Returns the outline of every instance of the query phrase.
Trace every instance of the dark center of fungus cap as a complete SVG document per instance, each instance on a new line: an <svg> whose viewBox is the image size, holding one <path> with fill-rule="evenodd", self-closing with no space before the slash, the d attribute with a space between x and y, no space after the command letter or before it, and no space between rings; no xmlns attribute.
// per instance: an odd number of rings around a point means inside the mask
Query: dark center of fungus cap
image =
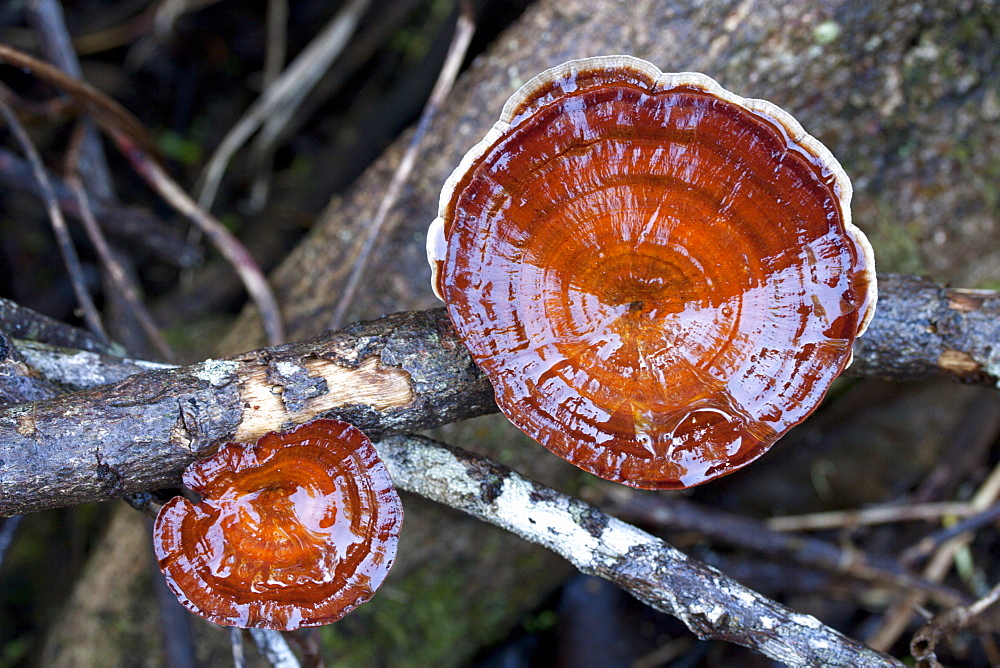
<svg viewBox="0 0 1000 668"><path fill-rule="evenodd" d="M866 237L850 222L851 183L831 153L774 104L733 96L704 74L665 74L644 60L615 56L572 61L536 77L513 96L488 136L468 153L444 186L439 217L429 231L428 250L436 290L475 360L493 382L499 406L514 424L557 454L598 476L643 488L683 488L726 474L752 461L815 408L833 380L850 361L852 344L873 315L876 295L873 257Z"/></svg>
<svg viewBox="0 0 1000 668"><path fill-rule="evenodd" d="M210 458L193 463L184 473L184 483L204 498L197 505L177 496L162 507L154 526L154 550L168 584L186 608L213 622L231 626L285 630L331 623L370 598L385 578L394 560L403 511L389 475L368 438L359 429L341 421L319 419L285 433L269 433L250 445L229 443Z"/></svg>

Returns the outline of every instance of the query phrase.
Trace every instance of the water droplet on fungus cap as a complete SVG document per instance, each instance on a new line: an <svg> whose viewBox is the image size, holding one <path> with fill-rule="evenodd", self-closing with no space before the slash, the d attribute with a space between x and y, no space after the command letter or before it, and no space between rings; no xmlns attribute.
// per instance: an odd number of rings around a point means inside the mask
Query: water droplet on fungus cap
<svg viewBox="0 0 1000 668"><path fill-rule="evenodd" d="M203 497L197 505L177 496L162 507L154 526L154 548L160 566L172 591L187 609L215 623L237 627L285 630L332 623L370 598L384 580L394 560L403 511L390 477L368 438L351 424L321 418L285 433L268 433L253 444L226 443L214 456L194 463L184 472L183 483Z"/></svg>
<svg viewBox="0 0 1000 668"><path fill-rule="evenodd" d="M572 61L542 73L515 93L486 137L468 153L446 183L427 244L435 291L445 302L453 322L476 362L492 381L500 408L514 424L555 453L601 477L648 489L685 488L730 472L752 461L815 408L832 382L850 361L852 345L875 313L876 287L872 247L850 220L851 183L839 163L787 113L765 101L739 98L702 73L663 73L650 63L622 55Z"/></svg>

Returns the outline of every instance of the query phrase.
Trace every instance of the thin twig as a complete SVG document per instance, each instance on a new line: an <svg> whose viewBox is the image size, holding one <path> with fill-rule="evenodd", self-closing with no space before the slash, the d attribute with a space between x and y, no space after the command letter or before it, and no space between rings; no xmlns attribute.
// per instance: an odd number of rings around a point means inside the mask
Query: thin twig
<svg viewBox="0 0 1000 668"><path fill-rule="evenodd" d="M268 87L279 75L285 63L287 48L287 40L288 4L287 0L268 0L266 17L267 33L267 44L265 56L265 62L262 75L263 88Z"/></svg>
<svg viewBox="0 0 1000 668"><path fill-rule="evenodd" d="M12 95L5 86L0 85L0 112L31 165L42 192L45 205L59 248L68 271L72 286L85 321L90 329L103 340L108 339L97 310L87 288L81 265L64 218L56 200L54 191L38 153L8 102Z"/></svg>
<svg viewBox="0 0 1000 668"><path fill-rule="evenodd" d="M265 62L262 74L262 89L267 89L280 74L285 62L287 47L287 35L288 5L287 0L268 0L266 21L267 31ZM253 153L253 162L256 168L253 182L250 189L249 210L257 213L264 207L270 187L274 148L272 143L265 147L255 146Z"/></svg>
<svg viewBox="0 0 1000 668"><path fill-rule="evenodd" d="M273 668L299 668L300 663L283 636L279 631L259 629L249 629L249 632L262 656L268 661Z"/></svg>
<svg viewBox="0 0 1000 668"><path fill-rule="evenodd" d="M954 608L935 616L915 633L910 644L911 652L918 662L917 666L940 667L936 654L936 647L939 642L974 624L985 611L1000 602L1000 584L996 584L985 596L968 606Z"/></svg>
<svg viewBox="0 0 1000 668"><path fill-rule="evenodd" d="M290 136L304 125L312 115L325 101L333 98L342 90L349 79L357 74L364 63L369 62L374 54L383 47L389 38L419 7L424 6L425 0L395 0L388 3L377 3L364 22L360 24L341 54L337 58L336 66L327 72L295 109L295 113L278 127L265 122L260 131L254 136L251 151L251 164L255 170L260 163L259 157L271 153L284 138Z"/></svg>
<svg viewBox="0 0 1000 668"><path fill-rule="evenodd" d="M242 630L235 627L229 627L229 635L233 659L233 668L245 668L245 660L243 638Z"/></svg>
<svg viewBox="0 0 1000 668"><path fill-rule="evenodd" d="M82 80L82 71L79 60L72 44L60 3L56 0L31 0L26 7L28 18L39 37L43 52L52 63L70 76ZM89 190L99 199L107 201L114 201L114 194L111 176L100 140L92 121L85 118L83 143L80 152L81 177Z"/></svg>
<svg viewBox="0 0 1000 668"><path fill-rule="evenodd" d="M131 69L139 69L157 50L162 44L166 43L178 20L183 14L194 11L215 3L220 0L159 0L155 3L152 18L147 30L141 32L138 39L129 50L125 60L126 66Z"/></svg>
<svg viewBox="0 0 1000 668"><path fill-rule="evenodd" d="M211 210L223 176L232 156L260 126L271 118L290 113L313 87L344 47L371 0L350 0L286 69L263 93L224 138L204 168L198 198L200 205L207 211Z"/></svg>
<svg viewBox="0 0 1000 668"><path fill-rule="evenodd" d="M454 33L447 57L412 137L391 182L367 231L365 239L343 289L340 293L328 325L331 330L343 326L348 309L352 305L357 288L367 266L375 243L379 239L391 208L397 201L403 185L409 176L416 162L419 146L431 122L441 107L457 76L475 29L474 16L469 2L462 2Z"/></svg>
<svg viewBox="0 0 1000 668"><path fill-rule="evenodd" d="M915 608L923 603L925 595L921 592L912 592L893 605L885 614L882 625L869 637L868 644L880 650L884 651L891 647L902 634L911 621ZM956 553L967 546L973 538L972 532L965 532L940 545L932 556L923 570L923 577L928 580L938 582L942 580L952 567ZM984 511L994 504L1000 496L1000 463L979 487L969 503L978 512Z"/></svg>
<svg viewBox="0 0 1000 668"><path fill-rule="evenodd" d="M783 516L770 518L765 522L771 530L783 532L816 531L834 529L852 528L872 525L916 521L938 521L943 517L949 516L966 517L974 512L970 505L964 502L933 502L920 504L882 506L867 508L813 513L801 515Z"/></svg>
<svg viewBox="0 0 1000 668"><path fill-rule="evenodd" d="M72 98L76 105L91 115L105 133L114 138L114 134L125 134L148 152L155 155L155 143L140 121L123 107L86 82L68 75L60 69L0 42L0 62L20 68L49 84Z"/></svg>
<svg viewBox="0 0 1000 668"><path fill-rule="evenodd" d="M91 201L91 209L104 230L131 245L149 252L160 261L173 266L184 268L196 264L200 258L200 251L196 246L186 243L183 236L172 227L155 216L146 208L127 206L105 200L96 199ZM41 197L40 189L31 171L30 164L6 149L0 148L0 185L13 187ZM81 215L69 187L56 175L49 173L49 179L55 192L59 205L63 212L73 218L80 219Z"/></svg>
<svg viewBox="0 0 1000 668"><path fill-rule="evenodd" d="M102 52L123 46L139 38L162 22L161 16L163 11L164 0L160 0L150 4L139 13L115 25L73 38L73 45L77 53L84 56ZM214 3L219 0L206 0L190 1L184 3L183 11L192 12Z"/></svg>
<svg viewBox="0 0 1000 668"><path fill-rule="evenodd" d="M177 210L199 226L216 248L235 268L250 295L260 310L268 340L277 344L284 339L284 329L277 303L263 273L248 251L218 220L199 208L192 198L177 184L151 156L155 155L154 144L142 124L119 104L85 82L70 77L60 70L6 45L0 43L0 61L25 69L73 98L75 102L87 111L116 144L119 149L155 191Z"/></svg>
<svg viewBox="0 0 1000 668"><path fill-rule="evenodd" d="M900 561L905 564L910 565L930 555L938 546L962 533L974 531L997 520L1000 516L1000 503L996 503L982 512L973 512L962 514L965 518L951 526L946 527L931 534L905 550L900 556Z"/></svg>
<svg viewBox="0 0 1000 668"><path fill-rule="evenodd" d="M973 476L974 472L987 465L991 448L1000 434L1000 398L997 393L984 388L976 391L971 401L964 407L944 440L948 444L936 462L911 495L916 503L938 501L952 497L960 484ZM946 298L952 312L965 313L965 304L956 310L963 291L952 289ZM939 350L952 349L949 341L934 352L941 356ZM936 321L939 316L948 316L947 312L932 315L932 321ZM977 331L984 329L977 323L968 323ZM990 333L986 334L995 341L997 337Z"/></svg>
<svg viewBox="0 0 1000 668"><path fill-rule="evenodd" d="M187 217L199 227L219 251L234 267L260 311L263 324L269 341L274 345L285 341L284 328L278 305L263 273L247 249L215 218L202 208L166 174L162 167L126 137L120 135L117 139L119 147L135 168L159 194L178 211Z"/></svg>
<svg viewBox="0 0 1000 668"><path fill-rule="evenodd" d="M138 295L138 291L114 255L101 230L93 214L87 193L83 185L80 173L80 151L84 135L82 131L83 126L78 126L67 153L65 181L73 193L87 234L112 282L119 292L148 339L153 345L163 359L171 362L176 361L176 355L163 338L157 326Z"/></svg>

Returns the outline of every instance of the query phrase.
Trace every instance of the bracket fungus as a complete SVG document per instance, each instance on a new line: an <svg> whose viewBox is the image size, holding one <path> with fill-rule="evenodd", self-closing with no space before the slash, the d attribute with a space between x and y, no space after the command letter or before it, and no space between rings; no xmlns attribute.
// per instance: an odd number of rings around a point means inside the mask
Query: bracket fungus
<svg viewBox="0 0 1000 668"><path fill-rule="evenodd" d="M226 443L212 457L195 462L184 472L183 483L203 497L197 505L179 496L162 506L154 526L154 551L170 588L187 609L215 623L231 626L285 630L331 623L369 599L384 580L394 560L403 513L399 497L371 442L360 430L342 421L319 419L285 433L267 433L254 444Z"/></svg>
<svg viewBox="0 0 1000 668"><path fill-rule="evenodd" d="M835 157L788 114L769 102L738 97L701 73L664 73L648 62L624 55L574 60L536 76L513 95L484 139L470 150L446 182L427 243L434 288L473 357L493 383L500 408L516 426L560 456L601 477L648 489L686 488L728 473L753 461L816 407L836 376L850 363L853 340L863 332L875 311L876 287L873 254L865 235L851 223L849 179Z"/></svg>

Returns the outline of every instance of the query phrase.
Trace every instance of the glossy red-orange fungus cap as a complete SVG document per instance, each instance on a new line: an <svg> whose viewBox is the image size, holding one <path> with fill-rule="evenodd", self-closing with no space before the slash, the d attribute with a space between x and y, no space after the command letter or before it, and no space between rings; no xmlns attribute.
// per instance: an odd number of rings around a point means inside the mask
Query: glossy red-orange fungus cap
<svg viewBox="0 0 1000 668"><path fill-rule="evenodd" d="M269 433L253 444L226 444L213 457L193 463L182 476L185 484L203 497L197 505L177 496L162 507L154 526L154 550L169 587L189 610L213 622L230 626L284 630L332 623L370 598L385 578L393 562L403 515L401 503L385 468L368 438L351 424L321 418L285 433Z"/></svg>
<svg viewBox="0 0 1000 668"><path fill-rule="evenodd" d="M700 73L665 74L644 60L615 56L572 61L538 76L515 94L486 138L470 151L445 185L438 218L430 228L427 246L436 288L474 359L492 381L500 408L514 424L557 454L598 476L647 489L681 488L701 483L748 464L815 408L834 379L850 361L852 344L873 315L876 296L874 263L867 239L850 221L851 183L833 156L786 113L770 103L738 97Z"/></svg>

